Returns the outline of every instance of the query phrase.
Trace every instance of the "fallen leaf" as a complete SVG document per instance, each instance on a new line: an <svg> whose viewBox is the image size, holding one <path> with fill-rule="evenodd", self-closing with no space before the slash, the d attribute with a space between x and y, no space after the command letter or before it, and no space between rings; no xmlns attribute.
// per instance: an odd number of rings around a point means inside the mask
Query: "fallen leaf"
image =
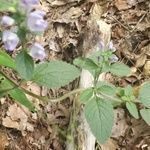
<svg viewBox="0 0 150 150"><path fill-rule="evenodd" d="M126 0L115 0L115 5L117 8L117 9L121 11L121 10L125 10L129 8Z"/></svg>
<svg viewBox="0 0 150 150"><path fill-rule="evenodd" d="M9 128L14 128L19 130L19 123L15 121L13 121L10 117L6 116L5 118L2 118L2 125Z"/></svg>
<svg viewBox="0 0 150 150"><path fill-rule="evenodd" d="M4 150L6 145L8 145L8 141L7 136L4 132L0 130L0 150Z"/></svg>
<svg viewBox="0 0 150 150"><path fill-rule="evenodd" d="M150 75L150 61L147 61L144 66L143 70L145 75L148 75L146 76Z"/></svg>
<svg viewBox="0 0 150 150"><path fill-rule="evenodd" d="M136 61L136 65L135 65L138 69L138 67L142 67L145 63L147 59L147 57L144 53L143 55L140 55Z"/></svg>

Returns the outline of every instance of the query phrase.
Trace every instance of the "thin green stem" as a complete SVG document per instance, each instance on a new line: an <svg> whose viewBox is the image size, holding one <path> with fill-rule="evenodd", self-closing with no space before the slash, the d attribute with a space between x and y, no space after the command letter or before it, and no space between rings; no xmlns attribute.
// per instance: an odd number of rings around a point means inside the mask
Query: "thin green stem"
<svg viewBox="0 0 150 150"><path fill-rule="evenodd" d="M68 97L69 97L74 94L78 93L84 90L85 89L76 89L72 91L67 93L68 94L65 94L62 96L58 98L55 98L51 99L47 97L40 96L33 93L20 86L20 84L19 84L13 80L7 75L5 74L1 71L0 70L0 74L1 74L8 80L13 84L16 85L14 86L20 89L25 93L31 96L44 101L47 101L56 102L54 103L59 102L63 100Z"/></svg>

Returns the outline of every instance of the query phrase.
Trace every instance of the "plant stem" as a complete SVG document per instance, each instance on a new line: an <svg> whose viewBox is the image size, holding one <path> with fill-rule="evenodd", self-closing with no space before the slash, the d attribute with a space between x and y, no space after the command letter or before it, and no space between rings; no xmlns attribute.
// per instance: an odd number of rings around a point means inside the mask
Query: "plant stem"
<svg viewBox="0 0 150 150"><path fill-rule="evenodd" d="M62 96L58 98L55 98L51 99L47 97L40 96L31 92L20 86L20 84L19 84L13 80L8 76L9 75L4 74L1 70L0 73L1 74L8 80L18 88L20 89L25 93L31 96L44 101L56 102L54 103L59 102L63 100L68 97L69 97L74 94L78 93L84 90L85 89L76 89L72 91L67 93L68 94L65 94Z"/></svg>

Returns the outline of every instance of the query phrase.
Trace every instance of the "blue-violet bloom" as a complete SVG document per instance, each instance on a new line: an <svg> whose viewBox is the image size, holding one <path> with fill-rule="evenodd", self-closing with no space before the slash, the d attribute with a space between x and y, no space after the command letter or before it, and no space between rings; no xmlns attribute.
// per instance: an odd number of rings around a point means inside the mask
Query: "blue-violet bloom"
<svg viewBox="0 0 150 150"><path fill-rule="evenodd" d="M16 21L12 18L8 16L3 16L1 19L1 20L0 24L5 27L12 26L15 22Z"/></svg>
<svg viewBox="0 0 150 150"><path fill-rule="evenodd" d="M30 52L29 52L32 57L36 59L43 60L46 56L45 50L44 50L43 46L38 43L34 43L31 47Z"/></svg>
<svg viewBox="0 0 150 150"><path fill-rule="evenodd" d="M13 33L13 32L6 30L5 30L2 35L2 40L4 44L5 49L8 51L13 51L17 46L19 42L19 38L18 38L17 34Z"/></svg>
<svg viewBox="0 0 150 150"><path fill-rule="evenodd" d="M34 6L39 4L39 0L20 0L20 6L24 9L28 11L32 10L34 7Z"/></svg>
<svg viewBox="0 0 150 150"><path fill-rule="evenodd" d="M28 17L27 24L28 28L33 32L45 32L43 31L47 28L48 24L47 21L44 20L44 16L47 14L43 11L42 11L36 10L38 11L31 12Z"/></svg>

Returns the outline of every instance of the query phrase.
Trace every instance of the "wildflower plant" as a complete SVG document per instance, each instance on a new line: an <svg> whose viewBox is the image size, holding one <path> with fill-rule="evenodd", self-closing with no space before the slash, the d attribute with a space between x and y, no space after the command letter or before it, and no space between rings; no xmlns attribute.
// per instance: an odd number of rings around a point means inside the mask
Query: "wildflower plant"
<svg viewBox="0 0 150 150"><path fill-rule="evenodd" d="M42 44L34 40L36 35L42 34L48 27L48 22L43 18L46 14L44 11L35 9L38 4L39 6L39 0L1 0L0 12L10 12L1 17L0 25L1 29L1 39L3 43L3 46L0 50L0 96L9 95L12 99L27 107L31 111L37 111L32 102L28 100L25 94L27 94L36 98L53 102L58 102L75 93L80 93L79 99L80 104L84 105L84 113L91 130L100 143L105 143L110 136L114 121L113 108L121 106L125 106L133 117L137 119L142 117L149 126L150 124L150 83L148 82L141 85L136 95L133 87L129 86L123 88L114 86L114 85L107 82L99 81L99 74L108 72L120 77L130 75L130 68L122 63L119 63L117 57L114 53L115 49L112 42L111 42L106 45L102 41L98 44L97 51L87 58L78 58L74 60L74 65L61 61L46 61L47 56L44 48ZM81 69L85 69L89 71L93 77L93 86L86 89L76 89L58 98L49 99L48 97L42 97L31 92L25 89L21 86L22 82L31 81L43 86L50 88L59 88L68 84L80 76ZM13 70L21 79L20 83L15 82L11 77L5 74L5 66ZM18 55L13 58L6 53L15 53ZM34 64L34 60L39 60L43 63L38 64ZM136 106L141 106L140 109ZM31 45L27 43L30 41Z"/></svg>

